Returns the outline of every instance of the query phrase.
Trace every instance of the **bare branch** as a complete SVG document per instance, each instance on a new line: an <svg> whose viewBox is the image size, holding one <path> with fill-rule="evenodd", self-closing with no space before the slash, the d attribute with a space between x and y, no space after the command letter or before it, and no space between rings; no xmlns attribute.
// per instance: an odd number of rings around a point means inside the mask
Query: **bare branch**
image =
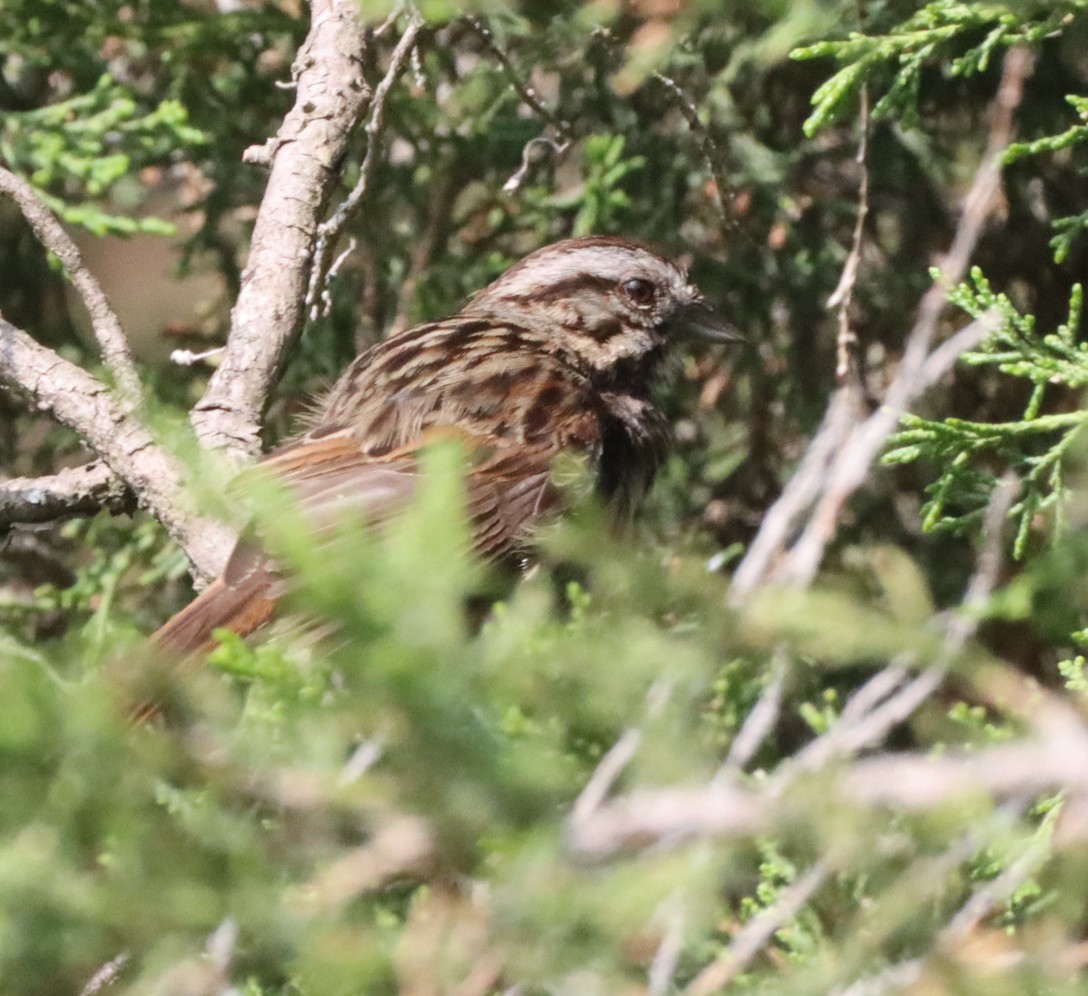
<svg viewBox="0 0 1088 996"><path fill-rule="evenodd" d="M833 782L825 782L825 805L846 811L891 807L901 811L924 811L983 794L1001 800L1059 789L1076 799L1088 801L1088 728L1074 711L1048 703L1046 727L1041 736L974 751L951 751L939 756L926 753L883 754L853 762L837 771ZM588 820L567 825L567 845L577 857L600 860L626 851L674 845L697 839L745 839L805 818L812 799L806 797L794 806L789 792L777 796L771 783L757 790L727 782L698 787L638 790L604 803ZM1084 839L1088 824L1071 828L1063 843Z"/></svg>
<svg viewBox="0 0 1088 996"><path fill-rule="evenodd" d="M684 917L681 909L675 909L666 916L666 927L664 935L656 951L647 974L647 996L664 996L672 990L675 972L683 949L684 935Z"/></svg>
<svg viewBox="0 0 1088 996"><path fill-rule="evenodd" d="M786 646L778 646L772 655L770 673L763 691L733 741L726 759L715 778L719 779L729 777L744 769L774 728L780 714L783 691L790 661Z"/></svg>
<svg viewBox="0 0 1088 996"><path fill-rule="evenodd" d="M89 315L93 331L102 351L102 356L126 403L136 405L142 393L139 377L123 330L98 281L86 266L77 246L52 213L42 202L31 185L5 168L0 167L0 191L16 203L42 245L61 261Z"/></svg>
<svg viewBox="0 0 1088 996"><path fill-rule="evenodd" d="M312 318L318 317L317 305L327 276L331 277L329 261L338 239L345 227L356 214L368 193L382 146L386 107L391 90L406 68L417 43L424 23L418 13L410 7L408 25L393 51L385 74L373 92L370 117L366 127L367 147L356 184L331 217L318 226L313 265L306 294L306 304Z"/></svg>
<svg viewBox="0 0 1088 996"><path fill-rule="evenodd" d="M422 820L399 815L377 831L366 844L349 851L314 877L302 891L305 906L312 911L326 911L340 908L360 896L382 888L399 879L424 873L435 857L435 847L431 831Z"/></svg>
<svg viewBox="0 0 1088 996"><path fill-rule="evenodd" d="M731 604L737 605L765 581L799 521L820 493L826 479L830 462L849 434L858 417L858 401L855 391L843 386L833 394L819 429L809 445L796 471L787 484L782 494L765 515L762 524L732 578L729 596Z"/></svg>
<svg viewBox="0 0 1088 996"><path fill-rule="evenodd" d="M533 162L533 150L539 148L548 149L557 161L571 148L571 125L548 106L529 82L523 79L510 58L509 54L498 42L488 24L479 17L469 16L464 19L469 26L484 42L503 68L511 84L526 105L549 125L555 137L541 135L529 140L523 148L521 164L502 186L503 193L515 193L524 182Z"/></svg>
<svg viewBox="0 0 1088 996"><path fill-rule="evenodd" d="M101 381L36 342L23 331L0 318L0 382L6 383L30 400L40 410L49 412L59 421L75 430L116 476L130 487L141 505L154 514L186 552L199 575L213 577L222 568L233 544L233 532L221 523L201 517L186 503L183 466L158 446L140 420Z"/></svg>
<svg viewBox="0 0 1088 996"><path fill-rule="evenodd" d="M637 754L643 738L643 730L639 727L633 727L625 731L601 759L572 807L570 818L573 823L588 820L604 801L616 782ZM647 694L646 718L651 719L661 714L672 693L672 682L660 680L652 685Z"/></svg>
<svg viewBox="0 0 1088 996"><path fill-rule="evenodd" d="M130 953L122 952L99 968L80 991L80 996L95 996L111 988L118 979L121 973L130 959Z"/></svg>
<svg viewBox="0 0 1088 996"><path fill-rule="evenodd" d="M36 478L11 478L0 481L0 533L9 525L17 523L43 523L74 516L93 515L105 507L114 512L127 511L132 505L132 494L104 463L95 461L79 467L69 468L49 476Z"/></svg>
<svg viewBox="0 0 1088 996"><path fill-rule="evenodd" d="M490 28L480 17L468 16L464 20L480 37L499 61L512 85L526 105L553 128L560 143L564 142L571 130L569 122L559 117L553 110L548 107L532 85L523 79L512 62L508 54L496 40Z"/></svg>
<svg viewBox="0 0 1088 996"><path fill-rule="evenodd" d="M260 420L286 350L303 326L305 298L319 221L334 185L352 133L371 103L372 94L363 76L362 66L367 40L357 0L314 0L309 35L295 58L296 101L264 155L271 164L269 180L254 229L251 248L240 292L232 313L232 329L223 358L191 416L198 437L204 445L225 450L233 459L250 460L260 451Z"/></svg>
<svg viewBox="0 0 1088 996"><path fill-rule="evenodd" d="M984 524L982 546L976 570L968 584L960 612L949 621L939 655L926 670L904 685L907 664L914 655L904 655L864 685L848 702L839 721L829 731L778 767L774 777L775 791L779 792L801 774L821 768L832 760L853 754L882 741L892 729L905 721L941 687L955 659L977 630L980 611L997 583L1001 560L1003 527L1010 509L1019 491L1019 485L1015 478L1006 477L992 495Z"/></svg>
<svg viewBox="0 0 1088 996"><path fill-rule="evenodd" d="M737 228L738 222L733 206L736 199L736 189L728 175L724 158L708 126L700 117L693 101L673 79L657 71L654 76L673 100L683 116L693 134L700 139L704 158L714 180L717 203L721 212L726 231Z"/></svg>

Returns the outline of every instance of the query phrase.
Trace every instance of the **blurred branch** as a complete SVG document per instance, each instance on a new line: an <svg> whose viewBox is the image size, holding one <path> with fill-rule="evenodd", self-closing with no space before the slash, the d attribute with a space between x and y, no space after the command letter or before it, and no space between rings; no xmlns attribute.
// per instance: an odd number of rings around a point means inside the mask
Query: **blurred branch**
<svg viewBox="0 0 1088 996"><path fill-rule="evenodd" d="M0 167L0 191L15 202L41 244L61 261L89 315L93 331L102 351L102 357L125 401L131 404L138 403L142 395L141 385L125 334L100 284L85 264L78 247L40 198L31 185L5 168Z"/></svg>
<svg viewBox="0 0 1088 996"><path fill-rule="evenodd" d="M892 729L910 717L943 683L955 659L976 632L984 606L997 582L1001 563L1003 527L1009 511L1019 492L1019 484L1014 478L1006 477L994 492L987 511L978 563L959 610L946 627L944 640L937 658L913 680L906 682L906 667L914 655L903 655L871 679L849 699L841 717L829 730L779 766L774 777L778 792L801 774L819 769L835 759L854 754L883 740Z"/></svg>
<svg viewBox="0 0 1088 996"><path fill-rule="evenodd" d="M19 523L45 523L68 517L94 514L104 508L116 513L130 510L132 503L131 493L106 465L98 460L79 467L64 469L53 475L35 478L11 478L0 481L0 535L8 525Z"/></svg>
<svg viewBox="0 0 1088 996"><path fill-rule="evenodd" d="M313 256L314 260L306 293L306 306L309 310L311 319L327 312L330 302L324 289L327 279L332 276L329 270L331 255L344 228L355 216L368 193L382 146L386 109L390 92L407 67L418 42L424 23L418 12L409 6L408 23L392 54L385 74L374 90L370 103L370 118L366 126L367 146L356 184L348 195L329 218L318 226Z"/></svg>
<svg viewBox="0 0 1088 996"><path fill-rule="evenodd" d="M731 598L737 603L761 585L770 582L804 585L810 584L837 529L840 509L866 478L873 462L909 405L953 364L958 355L976 345L1001 320L999 315L984 314L931 354L931 346L948 291L963 278L975 246L1000 192L1002 154L1012 138L1013 115L1021 100L1024 83L1032 68L1032 56L1026 48L1013 48L1006 54L1002 79L992 106L990 133L985 154L966 197L962 214L950 251L941 266L942 278L924 295L897 372L877 413L850 428L844 423L852 406L848 384L834 393L823 423L799 469L771 510L735 575ZM801 531L792 547L779 557L791 533Z"/></svg>
<svg viewBox="0 0 1088 996"><path fill-rule="evenodd" d="M751 760L773 730L780 715L783 691L790 663L788 648L784 645L778 645L772 654L769 673L764 687L757 702L750 711L732 743L725 761L719 770L716 779L724 778L743 770Z"/></svg>
<svg viewBox="0 0 1088 996"><path fill-rule="evenodd" d="M926 811L981 795L1001 799L1061 789L1081 801L1088 801L1088 767L1082 761L1088 754L1088 728L1072 709L1055 705L1056 700L1045 705L1046 719L1037 737L972 751L949 751L943 755L920 752L878 755L843 766L821 788L823 805L841 811L891 808L901 811ZM605 803L587 821L567 823L567 844L572 853L582 858L604 859L622 852L665 846L703 838L745 839L805 819L812 799L804 793L799 805L793 804L790 792L777 796L771 783L754 790L737 784L719 783L701 787L639 790ZM1071 842L1088 838L1088 824L1073 828L1062 840Z"/></svg>
<svg viewBox="0 0 1088 996"><path fill-rule="evenodd" d="M295 102L275 137L262 147L247 149L246 161L270 165L269 180L255 224L248 261L232 316L231 331L224 356L190 417L199 439L208 447L223 449L235 460L252 460L260 451L260 420L287 349L300 331L320 218L331 194L354 130L372 103L373 94L361 71L368 41L357 0L313 0L311 27L294 63Z"/></svg>
<svg viewBox="0 0 1088 996"><path fill-rule="evenodd" d="M94 996L112 987L131 958L129 952L122 952L99 968L81 990L79 996Z"/></svg>
<svg viewBox="0 0 1088 996"><path fill-rule="evenodd" d="M423 820L399 815L377 831L365 845L352 849L319 873L303 888L304 904L308 909L325 912L341 907L363 895L380 889L399 879L423 874L435 859L435 846L432 833Z"/></svg>
<svg viewBox="0 0 1088 996"><path fill-rule="evenodd" d="M635 757L643 739L642 727L632 727L625 731L601 759L571 809L570 820L575 824L589 820L602 804L617 781ZM672 694L672 682L660 680L652 685L647 694L645 717L647 721L659 716Z"/></svg>

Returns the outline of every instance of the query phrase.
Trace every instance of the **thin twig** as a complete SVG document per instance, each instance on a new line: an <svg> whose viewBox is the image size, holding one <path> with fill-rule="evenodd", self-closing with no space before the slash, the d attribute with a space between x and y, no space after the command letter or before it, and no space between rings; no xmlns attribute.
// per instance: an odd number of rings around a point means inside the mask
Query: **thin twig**
<svg viewBox="0 0 1088 996"><path fill-rule="evenodd" d="M467 16L464 21L484 42L501 64L511 84L524 102L528 106L540 117L553 127L561 142L570 133L570 124L555 113L543 100L532 85L521 77L506 51L499 45L490 28L479 16Z"/></svg>
<svg viewBox="0 0 1088 996"><path fill-rule="evenodd" d="M0 481L0 534L7 525L18 523L30 524L50 522L74 516L92 515L105 508L115 512L127 511L134 505L131 493L107 465L98 460L78 467L68 468L51 475L35 478L11 478Z"/></svg>
<svg viewBox="0 0 1088 996"><path fill-rule="evenodd" d="M102 357L120 392L120 401L131 408L137 405L142 397L142 388L125 333L100 284L85 264L77 246L30 184L7 169L0 167L0 191L15 202L42 245L61 261L89 315L93 331L102 351Z"/></svg>
<svg viewBox="0 0 1088 996"><path fill-rule="evenodd" d="M780 714L783 691L790 661L788 650L784 645L777 646L772 654L770 671L764 688L733 741L725 761L716 775L716 779L731 777L745 768L774 728Z"/></svg>
<svg viewBox="0 0 1088 996"><path fill-rule="evenodd" d="M625 731L601 759L571 809L570 819L575 824L588 820L604 801L614 785L635 756L643 738L642 728L635 727ZM671 681L656 681L647 694L646 716L649 720L660 714L671 694Z"/></svg>
<svg viewBox="0 0 1088 996"><path fill-rule="evenodd" d="M859 145L856 159L861 171L858 196L858 207L851 245L839 282L827 303L828 308L838 308L838 333L836 343L836 376L840 383L845 382L851 369L851 357L858 338L850 323L850 309L857 280L861 258L865 225L869 210L869 187L868 146L870 119L868 85L862 87L860 95L859 128L860 132Z"/></svg>
<svg viewBox="0 0 1088 996"><path fill-rule="evenodd" d="M370 116L366 126L367 146L356 183L350 192L328 219L318 225L314 250L314 258L306 295L306 305L312 319L324 285L329 276L330 257L343 230L356 214L368 193L381 150L387 104L392 88L406 69L424 26L424 20L414 8L409 7L407 25L390 58L390 62L382 79L374 89L370 107Z"/></svg>
<svg viewBox="0 0 1088 996"><path fill-rule="evenodd" d="M522 100L534 113L548 124L554 133L553 137L541 135L529 140L523 148L520 166L507 180L502 187L504 193L515 193L524 182L533 161L532 150L539 147L549 149L557 161L564 156L571 146L571 125L547 105L533 86L520 75L506 50L499 44L490 27L481 17L467 16L464 21L481 39L499 62L511 84Z"/></svg>
<svg viewBox="0 0 1088 996"><path fill-rule="evenodd" d="M186 349L177 349L172 351L169 356L170 362L180 366L190 366L222 354L226 348L221 346L197 352Z"/></svg>
<svg viewBox="0 0 1088 996"><path fill-rule="evenodd" d="M737 228L739 223L734 208L737 190L727 174L725 159L709 127L700 117L695 104L676 81L660 72L655 72L654 77L662 86L673 100L683 116L693 134L700 139L703 155L714 181L716 197L726 231Z"/></svg>
<svg viewBox="0 0 1088 996"><path fill-rule="evenodd" d="M570 819L575 823L583 822L592 816L604 801L618 778L634 758L642 739L642 730L634 728L624 732L601 759L590 778L580 793L571 810Z"/></svg>

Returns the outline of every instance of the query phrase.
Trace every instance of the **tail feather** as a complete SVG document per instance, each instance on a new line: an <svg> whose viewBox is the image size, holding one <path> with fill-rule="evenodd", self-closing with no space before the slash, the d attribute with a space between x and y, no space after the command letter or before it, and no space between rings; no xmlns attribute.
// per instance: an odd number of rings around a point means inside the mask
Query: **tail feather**
<svg viewBox="0 0 1088 996"><path fill-rule="evenodd" d="M183 655L209 650L216 645L212 635L216 629L227 628L241 636L247 636L272 618L277 600L273 590L276 586L272 575L257 571L240 584L232 585L220 578L215 581L191 603L168 620L151 638L156 645L173 653Z"/></svg>

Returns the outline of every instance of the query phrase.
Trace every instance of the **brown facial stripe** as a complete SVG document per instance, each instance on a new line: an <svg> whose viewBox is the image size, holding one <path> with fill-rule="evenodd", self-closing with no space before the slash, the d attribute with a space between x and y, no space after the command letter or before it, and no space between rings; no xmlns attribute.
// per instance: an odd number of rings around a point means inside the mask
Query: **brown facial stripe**
<svg viewBox="0 0 1088 996"><path fill-rule="evenodd" d="M617 316L606 316L591 325L581 325L582 330L597 341L603 343L615 337L623 334L625 330L623 323Z"/></svg>
<svg viewBox="0 0 1088 996"><path fill-rule="evenodd" d="M515 296L505 299L521 305L536 304L546 304L571 298L586 291L595 291L602 294L610 293L616 286L614 280L585 273L581 273L534 288L530 293Z"/></svg>

